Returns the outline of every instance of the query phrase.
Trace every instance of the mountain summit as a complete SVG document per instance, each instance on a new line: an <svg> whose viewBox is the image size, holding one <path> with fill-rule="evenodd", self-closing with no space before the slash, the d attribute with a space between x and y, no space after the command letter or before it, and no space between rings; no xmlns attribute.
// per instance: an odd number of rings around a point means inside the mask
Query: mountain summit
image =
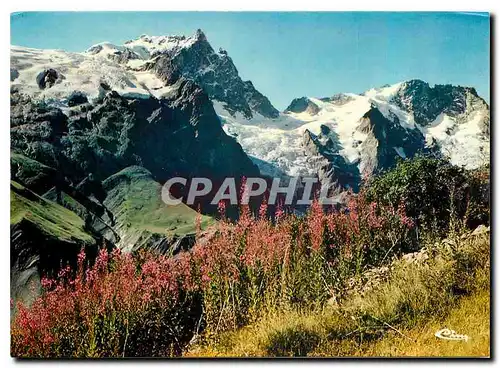
<svg viewBox="0 0 500 368"><path fill-rule="evenodd" d="M127 41L123 46L105 45L100 44L91 47L87 52L93 55L104 55L111 59L126 65L137 71L150 71L167 85L172 85L181 77L193 80L202 87L211 99L219 101L233 114L240 113L247 118L252 118L256 113L268 118L277 118L279 113L264 95L257 91L251 81L243 81L240 77L234 63L225 50L214 51L202 30L198 29L192 37L178 36L152 36L142 35L138 39Z"/></svg>

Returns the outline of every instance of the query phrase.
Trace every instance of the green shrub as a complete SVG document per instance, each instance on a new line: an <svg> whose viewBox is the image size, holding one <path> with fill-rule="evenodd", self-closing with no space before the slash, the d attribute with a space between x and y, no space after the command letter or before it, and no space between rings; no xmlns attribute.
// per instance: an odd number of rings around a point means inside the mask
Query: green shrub
<svg viewBox="0 0 500 368"><path fill-rule="evenodd" d="M415 219L420 229L425 230L439 236L446 234L448 230L458 230L458 227L465 226L471 229L482 223L488 223L489 215L489 167L471 171L451 164L445 160L427 157L417 157L411 160L400 160L395 168L371 179L364 186L368 200L379 203L396 207L401 203L405 203L407 215Z"/></svg>

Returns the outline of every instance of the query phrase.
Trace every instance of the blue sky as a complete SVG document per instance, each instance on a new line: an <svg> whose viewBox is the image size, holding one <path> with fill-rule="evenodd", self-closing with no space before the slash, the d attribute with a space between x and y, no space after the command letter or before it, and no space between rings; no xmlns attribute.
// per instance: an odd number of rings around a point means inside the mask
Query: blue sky
<svg viewBox="0 0 500 368"><path fill-rule="evenodd" d="M184 34L189 36L201 27L215 50L221 47L227 50L244 80L251 79L257 89L267 96L278 109L284 109L293 98L303 96L325 97L340 92L361 92L370 88L415 78L423 79L431 84L451 83L475 87L480 95L489 101L489 40L490 34L488 14L452 13L324 13L202 12L41 12L37 13L12 13L11 18L11 44L37 48L56 48L71 51L81 51L98 42L107 41L119 44L143 34L154 35Z"/></svg>

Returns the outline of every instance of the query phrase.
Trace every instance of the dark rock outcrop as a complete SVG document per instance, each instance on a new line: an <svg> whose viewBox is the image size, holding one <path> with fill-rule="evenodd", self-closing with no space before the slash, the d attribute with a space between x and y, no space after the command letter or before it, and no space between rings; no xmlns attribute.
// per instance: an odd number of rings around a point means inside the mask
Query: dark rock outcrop
<svg viewBox="0 0 500 368"><path fill-rule="evenodd" d="M310 114L311 115L316 115L320 110L318 106L308 98L306 97L300 97L302 98L297 98L293 100L284 112L287 113L287 112L298 113L306 112Z"/></svg>
<svg viewBox="0 0 500 368"><path fill-rule="evenodd" d="M44 89L52 87L54 84L58 83L65 78L62 74L55 70L55 69L50 68L44 70L37 75L36 80L37 83L40 89Z"/></svg>
<svg viewBox="0 0 500 368"><path fill-rule="evenodd" d="M11 82L18 78L19 77L19 73L17 69L11 67L10 70L10 80Z"/></svg>
<svg viewBox="0 0 500 368"><path fill-rule="evenodd" d="M351 101L352 101L352 97L343 93L338 93L340 94L336 94L330 97L321 98L322 101L332 103L336 105L342 105Z"/></svg>
<svg viewBox="0 0 500 368"><path fill-rule="evenodd" d="M403 83L393 100L396 105L408 112L412 112L416 123L424 126L435 120L440 113L445 113L451 116L456 117L466 112L472 110L467 106L478 105L482 108L486 105L485 101L479 97L475 89L470 87L455 86L449 85L436 85L432 87L427 83L421 80L411 80Z"/></svg>
<svg viewBox="0 0 500 368"><path fill-rule="evenodd" d="M111 59L119 63L125 63L131 60L140 59L139 55L133 51L127 48L126 48L122 51L123 50L118 50L116 51L112 54L110 56Z"/></svg>
<svg viewBox="0 0 500 368"><path fill-rule="evenodd" d="M51 189L59 179L57 171L53 168L45 165L37 161L20 154L12 153L10 159L11 179L33 190L35 193L42 194Z"/></svg>
<svg viewBox="0 0 500 368"><path fill-rule="evenodd" d="M424 153L429 152L425 145L425 138L418 129L406 129L402 127L397 117L393 115L391 121L383 115L377 107L373 106L362 118L358 130L368 135L362 144L361 157L361 176L370 176L390 167L394 166L398 157L413 157L417 152Z"/></svg>
<svg viewBox="0 0 500 368"><path fill-rule="evenodd" d="M337 135L326 126L322 124L320 134L316 135L307 130L303 134L303 146L310 160L316 161L315 165L318 167L318 179L322 185L331 185L331 190L329 195L338 194L343 190L350 188L357 191L360 179L357 163L348 163L343 156L339 155L340 146Z"/></svg>
<svg viewBox="0 0 500 368"><path fill-rule="evenodd" d="M86 96L82 92L76 91L70 95L67 103L69 107L72 107L80 105L86 103L88 103L88 100Z"/></svg>

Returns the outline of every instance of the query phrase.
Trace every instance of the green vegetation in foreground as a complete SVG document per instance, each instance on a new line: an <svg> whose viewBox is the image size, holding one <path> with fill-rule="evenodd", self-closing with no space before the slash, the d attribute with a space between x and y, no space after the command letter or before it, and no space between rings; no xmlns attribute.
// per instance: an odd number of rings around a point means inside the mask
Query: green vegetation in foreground
<svg viewBox="0 0 500 368"><path fill-rule="evenodd" d="M487 224L489 219L489 183L485 182L489 176L489 164L475 170L469 170L453 165L445 160L427 157L417 157L410 160L400 160L393 169L371 178L365 186L367 200L396 207L401 203L404 203L407 215L415 219L422 230L435 237L444 236L458 225L457 220L469 228L474 228L481 224Z"/></svg>
<svg viewBox="0 0 500 368"><path fill-rule="evenodd" d="M82 267L74 284L65 277L57 277L31 305L19 305L11 326L11 355L21 357L130 357L158 356L379 356L451 354L452 348L458 355L489 356L487 297L490 283L489 202L489 171L465 172L451 170L446 181L448 201L433 201L434 186L414 187L405 170L399 167L393 181L409 182L400 188L401 203L384 204L383 191L370 181L357 195L348 193L346 206L336 211L326 211L315 201L305 216L284 213L274 221L264 216L268 208L260 208L259 216L252 214L247 206L241 207L239 221L218 221L214 232L187 251L170 258L166 252L100 253L94 265L86 270ZM107 207L116 215L111 219L120 236L120 248L131 252L148 245L150 250L165 250L169 245L167 235L148 233L144 228L164 219L150 215L161 209L159 186L143 168L131 167L106 180ZM452 329L469 336L474 348L460 350L458 342L442 342L433 337L435 327ZM432 182L446 164L429 161L423 182ZM413 216L407 216L405 197L421 190L423 200L411 202ZM371 185L375 185L374 197L366 198ZM441 216L433 222L429 212ZM471 226L477 221L482 221L482 227ZM81 285L76 294L73 285ZM436 351L436 343L445 347ZM477 179L478 191L472 190ZM455 204L464 202L459 211ZM408 345L421 347L412 351ZM382 175L391 179L390 172Z"/></svg>
<svg viewBox="0 0 500 368"><path fill-rule="evenodd" d="M184 235L196 232L196 217L200 214L183 203L175 206L168 206L161 199L161 185L152 179L151 173L142 167L131 166L113 175L104 181L103 184L108 194L104 204L115 214L118 222L123 224L130 229L142 230L152 233L168 235ZM209 217L201 215L201 229L205 228L215 221Z"/></svg>
<svg viewBox="0 0 500 368"><path fill-rule="evenodd" d="M15 225L24 221L30 222L47 235L63 241L79 241L90 244L94 242L93 237L84 231L84 220L73 212L56 203L41 197L16 182L11 181L11 217L10 221L11 225Z"/></svg>
<svg viewBox="0 0 500 368"><path fill-rule="evenodd" d="M207 357L318 356L322 357L349 356L443 356L486 357L490 356L489 267L489 234L484 234L452 239L428 248L430 257L422 262L411 262L401 259L394 262L388 279L377 286L372 290L362 294L354 292L340 305L329 305L323 308L310 310L305 308L273 311L253 324L221 334L192 347L185 355ZM469 342L437 340L434 333L444 327L469 336Z"/></svg>

